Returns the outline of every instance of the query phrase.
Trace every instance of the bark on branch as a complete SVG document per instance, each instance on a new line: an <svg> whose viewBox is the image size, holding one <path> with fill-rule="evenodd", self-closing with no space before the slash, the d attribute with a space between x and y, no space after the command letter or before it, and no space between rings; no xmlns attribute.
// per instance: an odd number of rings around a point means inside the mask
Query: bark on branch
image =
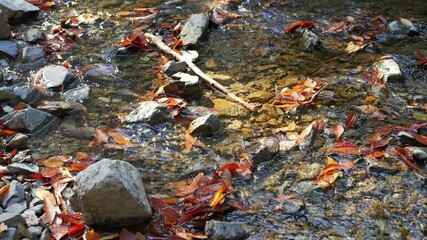
<svg viewBox="0 0 427 240"><path fill-rule="evenodd" d="M252 111L256 111L258 108L240 98L231 92L225 87L207 75L202 71L190 60L186 58L174 51L165 44L158 38L152 34L146 33L143 35L148 39L164 52L171 55L175 58L180 61L184 61L191 70L200 77L211 86L218 90L227 96L231 99L237 102L246 108Z"/></svg>

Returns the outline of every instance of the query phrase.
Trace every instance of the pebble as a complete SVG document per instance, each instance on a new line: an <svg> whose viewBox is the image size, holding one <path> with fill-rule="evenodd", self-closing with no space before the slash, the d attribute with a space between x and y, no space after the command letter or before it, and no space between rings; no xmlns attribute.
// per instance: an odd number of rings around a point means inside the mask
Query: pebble
<svg viewBox="0 0 427 240"><path fill-rule="evenodd" d="M45 38L44 36L39 29L33 28L29 28L24 34L23 39L28 42L32 43L38 41L44 40Z"/></svg>
<svg viewBox="0 0 427 240"><path fill-rule="evenodd" d="M61 89L62 87L67 88L72 84L75 80L74 76L70 73L68 69L62 66L53 65L49 65L39 70L35 78L35 82L39 82L43 87L51 89Z"/></svg>
<svg viewBox="0 0 427 240"><path fill-rule="evenodd" d="M12 213L20 214L20 213L24 212L27 208L27 203L24 199L23 201L9 205L5 210L5 212Z"/></svg>
<svg viewBox="0 0 427 240"><path fill-rule="evenodd" d="M15 180L13 180L10 184L9 190L6 193L3 197L2 203L2 207L5 208L11 205L12 204L20 202L24 200L24 189L21 183Z"/></svg>
<svg viewBox="0 0 427 240"><path fill-rule="evenodd" d="M387 81L399 81L403 79L403 76L399 66L393 59L383 59L373 64L383 75L383 78Z"/></svg>
<svg viewBox="0 0 427 240"><path fill-rule="evenodd" d="M79 101L87 99L89 99L91 90L89 85L84 85L79 87L71 89L63 93L62 96L63 99L69 101Z"/></svg>
<svg viewBox="0 0 427 240"><path fill-rule="evenodd" d="M33 135L35 135L43 133L58 122L59 120L58 118L48 113L36 109L28 108L23 110L10 113L2 117L1 120L4 121L4 128L19 132L27 132Z"/></svg>
<svg viewBox="0 0 427 240"><path fill-rule="evenodd" d="M17 22L21 20L38 17L37 16L37 15L40 10L39 8L24 0L0 0L0 9L2 9L10 20L13 22Z"/></svg>
<svg viewBox="0 0 427 240"><path fill-rule="evenodd" d="M10 173L15 174L24 174L37 173L41 170L40 169L37 165L29 163L13 163L8 166L7 167Z"/></svg>
<svg viewBox="0 0 427 240"><path fill-rule="evenodd" d="M3 56L7 57L8 58L15 59L19 54L19 49L18 45L15 41L5 40L4 41L0 41L0 57Z"/></svg>
<svg viewBox="0 0 427 240"><path fill-rule="evenodd" d="M6 142L6 149L11 150L16 149L20 150L27 149L28 147L28 142L29 138L26 134L18 133L9 138Z"/></svg>
<svg viewBox="0 0 427 240"><path fill-rule="evenodd" d="M43 46L26 46L28 47L24 47L22 54L23 62L28 63L32 63L38 60L46 57L46 53Z"/></svg>
<svg viewBox="0 0 427 240"><path fill-rule="evenodd" d="M128 123L144 123L156 125L164 123L172 120L170 113L166 105L153 101L147 101L141 103L138 107L125 117L125 121Z"/></svg>
<svg viewBox="0 0 427 240"><path fill-rule="evenodd" d="M31 239L34 239L40 235L41 235L43 228L40 226L32 226L28 228L28 231L31 237Z"/></svg>
<svg viewBox="0 0 427 240"><path fill-rule="evenodd" d="M196 45L200 40L207 29L209 24L209 19L207 15L202 13L198 14L195 14L191 15L185 24L180 34L180 39L181 39L184 46L192 45Z"/></svg>
<svg viewBox="0 0 427 240"><path fill-rule="evenodd" d="M32 86L18 86L20 87L15 87L13 90L14 94L20 97L23 102L31 105L35 105L41 98L41 96L36 87Z"/></svg>
<svg viewBox="0 0 427 240"><path fill-rule="evenodd" d="M43 230L39 239L40 240L50 240L52 238L50 230L47 228Z"/></svg>
<svg viewBox="0 0 427 240"><path fill-rule="evenodd" d="M188 129L188 132L192 134L203 136L211 136L220 129L221 125L221 124L217 116L213 114L208 114L208 115L200 117L192 121Z"/></svg>
<svg viewBox="0 0 427 240"><path fill-rule="evenodd" d="M5 212L1 214L0 215L0 223L4 223L10 228L16 228L21 222L21 224L25 224L25 220L22 216L22 215L15 213Z"/></svg>
<svg viewBox="0 0 427 240"><path fill-rule="evenodd" d="M187 71L187 64L183 61L179 61L171 60L162 66L161 70L165 73L169 75L174 74L179 72L183 72Z"/></svg>
<svg viewBox="0 0 427 240"><path fill-rule="evenodd" d="M218 221L210 220L212 221L207 221L205 227L205 232L209 237L209 239L214 240L233 240L244 239L247 237L247 233L244 227L244 224L240 222L228 222Z"/></svg>

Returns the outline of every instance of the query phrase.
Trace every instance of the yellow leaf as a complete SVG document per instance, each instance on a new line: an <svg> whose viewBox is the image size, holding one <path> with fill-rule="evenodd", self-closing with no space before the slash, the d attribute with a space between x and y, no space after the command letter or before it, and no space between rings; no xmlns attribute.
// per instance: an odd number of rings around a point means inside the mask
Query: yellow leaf
<svg viewBox="0 0 427 240"><path fill-rule="evenodd" d="M327 157L326 164L326 165L333 164L338 164L335 160L330 157Z"/></svg>

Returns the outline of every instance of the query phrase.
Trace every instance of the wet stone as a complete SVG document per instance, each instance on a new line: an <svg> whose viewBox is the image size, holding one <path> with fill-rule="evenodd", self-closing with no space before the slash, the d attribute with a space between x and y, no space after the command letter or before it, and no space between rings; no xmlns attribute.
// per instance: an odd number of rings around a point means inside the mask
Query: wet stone
<svg viewBox="0 0 427 240"><path fill-rule="evenodd" d="M41 170L40 169L37 165L29 163L11 163L7 168L11 173L16 174L24 174L37 173Z"/></svg>
<svg viewBox="0 0 427 240"><path fill-rule="evenodd" d="M43 200L39 199L41 198L35 197L34 197L30 203L29 205L30 207L31 208L37 205L43 204Z"/></svg>
<svg viewBox="0 0 427 240"><path fill-rule="evenodd" d="M321 171L323 167L320 163L313 163L309 165L302 165L299 170L298 172L299 174L299 178L303 180L314 179L318 176Z"/></svg>
<svg viewBox="0 0 427 240"><path fill-rule="evenodd" d="M200 117L192 121L188 129L188 132L195 135L206 136L211 136L220 129L221 125L219 120L217 116L213 114L208 114L208 115Z"/></svg>
<svg viewBox="0 0 427 240"><path fill-rule="evenodd" d="M19 132L26 132L35 135L43 133L58 122L59 120L58 118L48 113L34 109L31 108L13 112L6 115L1 118L4 122L4 128Z"/></svg>
<svg viewBox="0 0 427 240"><path fill-rule="evenodd" d="M33 162L34 159L33 158L31 154L31 150L23 150L25 151L20 151L13 157L11 162L13 163L20 162Z"/></svg>
<svg viewBox="0 0 427 240"><path fill-rule="evenodd" d="M40 226L32 226L28 228L29 236L30 234L31 239L34 239L40 235L41 235L43 228Z"/></svg>
<svg viewBox="0 0 427 240"><path fill-rule="evenodd" d="M12 99L16 97L15 96L13 92L13 89L9 87L1 87L0 90L0 102L6 102L12 100Z"/></svg>
<svg viewBox="0 0 427 240"><path fill-rule="evenodd" d="M19 214L23 212L27 209L27 203L25 200L23 201L9 205L5 210L5 212L10 213Z"/></svg>
<svg viewBox="0 0 427 240"><path fill-rule="evenodd" d="M62 94L62 98L65 100L72 101L79 101L87 99L90 97L90 92L91 90L89 85L84 85L79 87L71 89L67 91Z"/></svg>
<svg viewBox="0 0 427 240"><path fill-rule="evenodd" d="M5 41L0 41L0 58L1 56L13 59L17 58L19 53L19 48L18 44L14 41L4 40Z"/></svg>
<svg viewBox="0 0 427 240"><path fill-rule="evenodd" d="M199 57L199 55L197 51L193 50L183 50L185 51L181 51L181 55L187 59L188 59L193 62Z"/></svg>
<svg viewBox="0 0 427 240"><path fill-rule="evenodd" d="M21 133L17 133L9 138L6 143L6 149L11 150L16 149L20 150L27 149L28 147L28 143L29 137L26 135Z"/></svg>
<svg viewBox="0 0 427 240"><path fill-rule="evenodd" d="M259 141L259 143L249 149L249 152L251 152L254 165L255 166L256 166L264 162L269 161L275 158L279 152L279 145L280 141L276 138L270 137L268 138L264 138Z"/></svg>
<svg viewBox="0 0 427 240"><path fill-rule="evenodd" d="M416 147L410 146L412 147L405 147L409 150L413 152L413 155L415 159L422 160L427 160L427 147Z"/></svg>
<svg viewBox="0 0 427 240"><path fill-rule="evenodd" d="M3 235L1 235L0 240L18 240L19 238L19 234L17 229L13 227L9 226L8 227L8 228L5 234Z"/></svg>
<svg viewBox="0 0 427 240"><path fill-rule="evenodd" d="M199 97L202 95L202 91L198 76L191 75L186 73L185 73L180 72L173 75L172 76L172 81L164 87L164 91L167 93L179 96L186 99L194 99Z"/></svg>
<svg viewBox="0 0 427 240"><path fill-rule="evenodd" d="M50 240L52 238L50 230L47 228L43 230L39 239L40 240Z"/></svg>
<svg viewBox="0 0 427 240"><path fill-rule="evenodd" d="M51 114L62 118L66 116L73 115L81 114L86 112L86 106L85 108L82 104L75 102L55 101L46 101L42 104L44 105L39 105L37 108L42 111L47 112Z"/></svg>
<svg viewBox="0 0 427 240"><path fill-rule="evenodd" d="M15 180L13 180L10 184L9 190L6 193L3 197L2 200L2 207L5 208L15 203L17 203L22 201L25 199L24 196L24 189L21 183Z"/></svg>
<svg viewBox="0 0 427 240"><path fill-rule="evenodd" d="M180 37L184 46L191 45L195 45L199 42L207 28L209 24L209 19L207 15L202 13L200 14L194 14L190 16L190 17L185 24L181 32Z"/></svg>
<svg viewBox="0 0 427 240"><path fill-rule="evenodd" d="M144 222L149 219L152 213L138 169L125 161L105 159L91 165L76 176L74 186L74 194L71 199L71 203L74 210L81 211L87 224L92 224L114 226L120 226L133 225ZM104 204L106 199L108 199L108 205Z"/></svg>
<svg viewBox="0 0 427 240"><path fill-rule="evenodd" d="M403 76L399 66L393 59L384 59L374 63L374 66L384 75L384 79L387 81L398 81L403 79Z"/></svg>
<svg viewBox="0 0 427 240"><path fill-rule="evenodd" d="M161 70L165 73L169 75L174 74L180 72L185 72L187 69L187 65L184 61L180 61L178 62L174 60L172 60L163 65Z"/></svg>
<svg viewBox="0 0 427 240"><path fill-rule="evenodd" d="M16 227L20 224L25 224L25 221L22 215L14 213L5 212L5 213L0 214L0 223L4 223L9 227L15 228Z"/></svg>
<svg viewBox="0 0 427 240"><path fill-rule="evenodd" d="M45 38L44 36L39 29L33 28L32 28L28 30L24 33L23 39L28 42L32 43L38 41L44 40Z"/></svg>
<svg viewBox="0 0 427 240"><path fill-rule="evenodd" d="M6 15L4 14L2 10L0 10L0 40L9 39L11 36L11 31L10 27L8 23L8 19Z"/></svg>
<svg viewBox="0 0 427 240"><path fill-rule="evenodd" d="M99 80L106 80L110 78L112 74L114 74L117 70L117 69L114 65L110 64L93 64L89 70L87 70L85 74L88 79Z"/></svg>
<svg viewBox="0 0 427 240"><path fill-rule="evenodd" d="M399 170L388 163L384 161L377 160L377 159L368 158L365 160L368 167L369 171L379 173L396 174Z"/></svg>
<svg viewBox="0 0 427 240"><path fill-rule="evenodd" d="M172 119L166 105L153 101L147 101L142 103L125 118L125 123L145 123L155 125L165 123Z"/></svg>
<svg viewBox="0 0 427 240"><path fill-rule="evenodd" d="M40 9L24 0L12 0L14 1L6 0L0 0L0 9L3 10L7 17L12 21L18 21L30 18L35 18L37 15Z"/></svg>
<svg viewBox="0 0 427 240"><path fill-rule="evenodd" d="M307 30L305 30L301 39L300 40L300 44L303 49L309 51L311 51L315 49L320 47L321 44L319 39L317 35L311 31Z"/></svg>
<svg viewBox="0 0 427 240"><path fill-rule="evenodd" d="M218 221L210 220L212 221L207 221L205 227L205 232L211 240L235 240L244 239L247 237L247 233L244 227L244 224L240 222L228 222Z"/></svg>
<svg viewBox="0 0 427 240"><path fill-rule="evenodd" d="M301 211L305 208L305 204L303 200L302 199L292 198L290 199L286 199L283 204L283 207L282 212L286 214L295 214Z"/></svg>
<svg viewBox="0 0 427 240"><path fill-rule="evenodd" d="M261 90L260 90L253 92L248 95L247 98L249 101L254 102L266 103L270 101L273 97L273 94L269 92Z"/></svg>
<svg viewBox="0 0 427 240"><path fill-rule="evenodd" d="M13 90L14 94L20 97L23 102L31 105L35 105L41 98L41 96L38 91L36 87L32 86L21 86L19 87L15 87Z"/></svg>
<svg viewBox="0 0 427 240"><path fill-rule="evenodd" d="M42 215L44 212L44 205L42 204L38 204L40 205L35 205L35 206L30 208L29 210L34 211L38 217L39 216Z"/></svg>
<svg viewBox="0 0 427 240"><path fill-rule="evenodd" d="M36 78L36 82L39 82L43 87L48 88L55 89L59 89L63 87L68 88L75 80L74 76L70 73L68 69L62 66L49 65L41 69L40 69L35 78Z"/></svg>
<svg viewBox="0 0 427 240"><path fill-rule="evenodd" d="M23 61L26 63L32 63L38 60L46 57L46 53L43 46L28 46L24 48L22 54Z"/></svg>

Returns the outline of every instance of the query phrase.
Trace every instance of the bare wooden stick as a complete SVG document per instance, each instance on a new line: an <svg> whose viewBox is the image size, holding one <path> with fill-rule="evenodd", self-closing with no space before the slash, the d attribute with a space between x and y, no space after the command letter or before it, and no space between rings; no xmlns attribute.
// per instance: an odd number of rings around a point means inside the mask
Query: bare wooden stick
<svg viewBox="0 0 427 240"><path fill-rule="evenodd" d="M178 53L174 51L165 44L158 38L152 34L146 33L143 35L152 42L163 51L173 56L180 61L184 61L191 70L205 81L211 86L220 91L231 99L237 102L246 108L252 111L256 111L257 107L243 100L231 92L225 87L207 75L202 71L190 60L186 58Z"/></svg>

